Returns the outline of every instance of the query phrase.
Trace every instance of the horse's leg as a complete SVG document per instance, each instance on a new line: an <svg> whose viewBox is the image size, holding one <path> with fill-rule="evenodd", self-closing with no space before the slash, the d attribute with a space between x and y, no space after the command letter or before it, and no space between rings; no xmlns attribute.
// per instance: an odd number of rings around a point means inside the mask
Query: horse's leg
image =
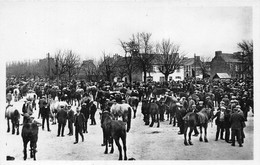
<svg viewBox="0 0 260 165"><path fill-rule="evenodd" d="M176 118L174 114L173 119L173 126L176 126Z"/></svg>
<svg viewBox="0 0 260 165"><path fill-rule="evenodd" d="M151 115L152 119L152 123L151 121L150 127L154 127L153 126L155 119L155 114L153 114Z"/></svg>
<svg viewBox="0 0 260 165"><path fill-rule="evenodd" d="M208 142L207 135L207 122L204 127L204 141L207 142Z"/></svg>
<svg viewBox="0 0 260 165"><path fill-rule="evenodd" d="M121 138L123 143L124 156L124 160L127 160L127 155L126 151L127 153L126 140L126 134L125 132Z"/></svg>
<svg viewBox="0 0 260 165"><path fill-rule="evenodd" d="M12 134L15 134L15 124L12 120Z"/></svg>
<svg viewBox="0 0 260 165"><path fill-rule="evenodd" d="M7 130L8 134L10 131L10 127L9 118L7 118Z"/></svg>
<svg viewBox="0 0 260 165"><path fill-rule="evenodd" d="M24 160L28 159L27 158L27 146L28 140L24 140L23 142L24 146L24 151L23 149L24 155Z"/></svg>
<svg viewBox="0 0 260 165"><path fill-rule="evenodd" d="M132 108L128 108L128 111L127 116L128 114L127 119L127 131L128 133L131 127L131 112L132 114L131 109Z"/></svg>
<svg viewBox="0 0 260 165"><path fill-rule="evenodd" d="M105 146L106 146L104 154L107 154L108 152L108 139L109 138L105 137Z"/></svg>
<svg viewBox="0 0 260 165"><path fill-rule="evenodd" d="M189 136L189 140L188 141L190 145L194 145L193 144L191 141L191 135L194 129L194 127L190 127Z"/></svg>
<svg viewBox="0 0 260 165"><path fill-rule="evenodd" d="M112 137L111 140L111 148L110 153L112 154L114 152L113 139Z"/></svg>
<svg viewBox="0 0 260 165"><path fill-rule="evenodd" d="M199 140L202 141L203 141L202 136L202 126L198 127L200 128L200 136Z"/></svg>
<svg viewBox="0 0 260 165"><path fill-rule="evenodd" d="M185 124L184 131L184 145L188 145L186 136L187 134L188 125L187 127Z"/></svg>
<svg viewBox="0 0 260 165"><path fill-rule="evenodd" d="M119 160L122 160L122 148L119 142L119 138L117 136L115 139L115 142L118 148L119 152Z"/></svg>
<svg viewBox="0 0 260 165"><path fill-rule="evenodd" d="M103 144L102 142L101 146L105 146L105 132L104 128L102 128L103 136Z"/></svg>
<svg viewBox="0 0 260 165"><path fill-rule="evenodd" d="M171 112L169 112L170 122L169 124L172 124L172 116Z"/></svg>
<svg viewBox="0 0 260 165"><path fill-rule="evenodd" d="M157 116L158 124L157 126L159 129L160 125L159 113L158 111Z"/></svg>
<svg viewBox="0 0 260 165"><path fill-rule="evenodd" d="M19 135L19 122L17 125L17 135Z"/></svg>

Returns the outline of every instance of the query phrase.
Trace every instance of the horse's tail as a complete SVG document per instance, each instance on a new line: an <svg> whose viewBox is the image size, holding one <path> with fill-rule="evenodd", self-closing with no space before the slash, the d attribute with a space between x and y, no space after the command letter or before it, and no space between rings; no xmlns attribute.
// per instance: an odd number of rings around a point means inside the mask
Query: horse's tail
<svg viewBox="0 0 260 165"><path fill-rule="evenodd" d="M128 133L131 127L131 122L132 114L131 116L132 112L132 108L130 105L128 108L128 114L127 118L128 116L127 125L127 131Z"/></svg>

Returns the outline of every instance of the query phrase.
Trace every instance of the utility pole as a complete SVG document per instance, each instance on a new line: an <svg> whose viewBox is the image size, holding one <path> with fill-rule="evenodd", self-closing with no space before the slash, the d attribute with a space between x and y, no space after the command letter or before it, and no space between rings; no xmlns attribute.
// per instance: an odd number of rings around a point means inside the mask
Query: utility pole
<svg viewBox="0 0 260 165"><path fill-rule="evenodd" d="M194 69L195 75L194 73L195 77L195 84L197 84L196 75L196 54L194 52L194 65L195 65Z"/></svg>
<svg viewBox="0 0 260 165"><path fill-rule="evenodd" d="M48 67L48 81L50 85L50 55L51 54L47 53L47 57Z"/></svg>

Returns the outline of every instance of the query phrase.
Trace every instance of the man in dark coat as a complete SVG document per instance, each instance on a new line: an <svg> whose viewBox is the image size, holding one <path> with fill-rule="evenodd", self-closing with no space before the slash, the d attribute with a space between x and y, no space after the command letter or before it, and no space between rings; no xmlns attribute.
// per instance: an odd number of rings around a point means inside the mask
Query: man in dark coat
<svg viewBox="0 0 260 165"><path fill-rule="evenodd" d="M68 125L69 131L68 135L71 136L73 135L73 130L74 116L74 112L71 108L71 105L68 105Z"/></svg>
<svg viewBox="0 0 260 165"><path fill-rule="evenodd" d="M67 117L67 112L65 111L65 107L61 106L63 107L59 107L61 108L57 113L58 130L58 136L57 134L58 138L60 135L60 133L63 138L64 136L64 129L66 125Z"/></svg>
<svg viewBox="0 0 260 165"><path fill-rule="evenodd" d="M47 130L50 131L49 122L50 108L50 107L46 101L43 102L43 107L40 108L40 110L38 118L41 116L42 118L42 130L44 130L44 125L46 119L47 125Z"/></svg>
<svg viewBox="0 0 260 165"><path fill-rule="evenodd" d="M215 123L217 126L216 136L215 141L217 141L219 136L219 132L220 134L220 139L224 140L223 136L224 132L224 126L225 112L223 112L227 109L223 106L219 108L221 109L212 117L212 121L215 117L216 118Z"/></svg>
<svg viewBox="0 0 260 165"><path fill-rule="evenodd" d="M230 109L226 109L224 114L225 114L224 118L224 122L225 136L225 141L228 143L230 143L230 134L231 122L230 124L231 110Z"/></svg>
<svg viewBox="0 0 260 165"><path fill-rule="evenodd" d="M83 114L82 112L81 114L79 107L77 107L76 112L77 112L74 117L75 119L74 118L75 124L74 122L75 128L75 140L74 144L78 143L78 134L80 134L82 138L82 142L84 141L84 137L82 131L85 119L84 115Z"/></svg>
<svg viewBox="0 0 260 165"><path fill-rule="evenodd" d="M186 110L180 103L176 103L176 104L178 107L176 113L176 117L178 122L178 126L180 130L178 133L180 135L184 133L184 122L183 118L186 114Z"/></svg>
<svg viewBox="0 0 260 165"><path fill-rule="evenodd" d="M243 127L242 126L242 122L244 122L244 117L240 114L239 113L237 108L234 108L234 113L231 114L230 123L231 121L231 134L232 144L230 145L235 146L235 138L236 136L238 141L239 147L240 147L244 146L242 145L241 136L241 131Z"/></svg>
<svg viewBox="0 0 260 165"><path fill-rule="evenodd" d="M83 133L88 133L87 128L88 121L89 115L89 109L90 103L88 99L87 104L85 101L82 105L81 112L81 114L82 112L85 118L84 124L83 127Z"/></svg>
<svg viewBox="0 0 260 165"><path fill-rule="evenodd" d="M39 119L41 114L39 113L41 112L43 107L44 107L44 103L46 102L47 104L46 98L45 100L45 96L41 96L43 97L39 100L38 104L39 106L39 112L38 117Z"/></svg>

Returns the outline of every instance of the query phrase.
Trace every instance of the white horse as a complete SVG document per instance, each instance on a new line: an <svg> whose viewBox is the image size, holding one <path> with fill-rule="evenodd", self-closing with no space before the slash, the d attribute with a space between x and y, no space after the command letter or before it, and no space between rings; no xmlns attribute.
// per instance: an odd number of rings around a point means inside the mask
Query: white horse
<svg viewBox="0 0 260 165"><path fill-rule="evenodd" d="M58 110L59 112L62 108L63 109L67 110L68 104L66 101L63 101L51 100L50 105L50 109L51 115L53 119L53 124L56 124L56 118L57 116L56 117Z"/></svg>
<svg viewBox="0 0 260 165"><path fill-rule="evenodd" d="M118 120L119 117L122 117L122 121L127 123L127 132L129 132L131 125L131 118L132 108L129 104L125 103L121 104L116 103L112 105L110 110L114 120Z"/></svg>

